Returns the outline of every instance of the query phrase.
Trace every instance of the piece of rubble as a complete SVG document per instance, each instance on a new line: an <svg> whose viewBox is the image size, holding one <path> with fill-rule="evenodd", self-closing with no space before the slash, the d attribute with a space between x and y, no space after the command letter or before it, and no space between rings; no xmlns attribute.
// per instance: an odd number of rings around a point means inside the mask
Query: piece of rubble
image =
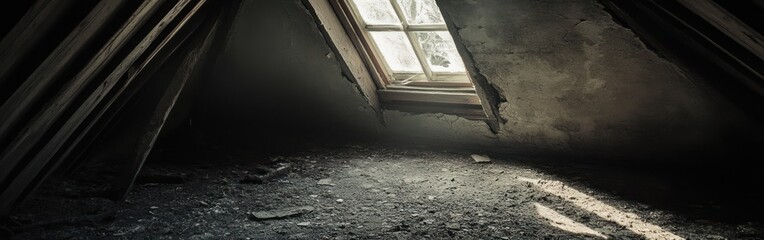
<svg viewBox="0 0 764 240"><path fill-rule="evenodd" d="M252 212L248 213L248 219L255 221L268 220L277 219L281 219L298 216L304 214L311 212L315 210L315 208L311 206L304 206L300 207L295 207L273 210Z"/></svg>
<svg viewBox="0 0 764 240"><path fill-rule="evenodd" d="M317 184L319 185L323 185L332 186L334 185L331 178L323 178L325 179L320 179Z"/></svg>
<svg viewBox="0 0 764 240"><path fill-rule="evenodd" d="M472 154L471 156L475 162L476 163L490 163L491 161L491 160L488 156L484 155Z"/></svg>
<svg viewBox="0 0 764 240"><path fill-rule="evenodd" d="M447 223L446 226L447 229L454 230L461 230L461 225L458 223Z"/></svg>
<svg viewBox="0 0 764 240"><path fill-rule="evenodd" d="M299 226L308 226L312 223L310 222L301 222L296 224Z"/></svg>
<svg viewBox="0 0 764 240"><path fill-rule="evenodd" d="M268 172L262 175L253 175L240 180L239 182L243 184L261 184L281 176L288 174L291 169L291 164L285 163L278 167L279 168L269 170Z"/></svg>

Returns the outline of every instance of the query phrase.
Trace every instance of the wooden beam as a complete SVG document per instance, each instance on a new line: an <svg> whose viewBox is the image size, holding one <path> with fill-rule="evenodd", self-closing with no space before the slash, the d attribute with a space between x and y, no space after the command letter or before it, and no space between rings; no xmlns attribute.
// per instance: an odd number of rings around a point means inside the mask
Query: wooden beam
<svg viewBox="0 0 764 240"><path fill-rule="evenodd" d="M38 0L34 4L12 29L6 35L0 42L0 87L5 87L8 78L15 69L43 38L57 23L75 1L47 0Z"/></svg>
<svg viewBox="0 0 764 240"><path fill-rule="evenodd" d="M374 49L368 43L366 34L362 28L357 23L352 15L353 11L346 0L329 0L330 3L337 17L340 21L346 32L350 37L352 42L361 56L368 69L374 69L369 71L376 84L378 89L385 89L387 84L390 84L389 79L393 79L386 69L375 56Z"/></svg>
<svg viewBox="0 0 764 240"><path fill-rule="evenodd" d="M116 54L146 22L150 19L152 15L159 7L163 0L148 0L143 3L127 21L90 61L79 74L66 84L52 102L46 106L42 111L33 118L34 119L24 130L6 149L0 157L3 162L14 162L13 159L21 159L28 154L35 145L42 140L44 135L71 105L75 99L82 91Z"/></svg>
<svg viewBox="0 0 764 240"><path fill-rule="evenodd" d="M384 105L385 109L402 111L412 113L438 113L455 115L472 120L488 120L482 109L479 105L444 104L440 104L424 102L403 102L401 103L388 103Z"/></svg>
<svg viewBox="0 0 764 240"><path fill-rule="evenodd" d="M207 56L214 37L218 22L216 21L202 43L187 54L184 61L179 67L174 77L170 80L167 88L159 101L153 108L153 112L142 130L136 146L129 149L129 156L126 160L126 166L121 167L121 172L117 175L111 189L108 192L111 199L123 199L130 190L153 146L167 119L185 86L190 79L198 76L199 70Z"/></svg>
<svg viewBox="0 0 764 240"><path fill-rule="evenodd" d="M11 179L7 189L0 193L0 215L7 214L11 207L17 203L42 182L55 167L49 166L50 161L71 136L90 115L93 110L107 95L127 71L151 46L156 46L155 50L146 57L140 68L145 67L169 41L179 29L184 25L185 21L181 21L175 29L158 45L153 44L163 31L182 11L191 0L178 0L174 6L136 46L90 95L59 129L47 144L43 146L15 178ZM192 10L198 8L206 1L202 0ZM130 79L124 85L129 85ZM54 162L53 166L61 163ZM48 171L41 173L44 169ZM108 108L109 104L104 107Z"/></svg>
<svg viewBox="0 0 764 240"><path fill-rule="evenodd" d="M735 53L731 52L721 44L708 35L691 24L681 17L673 13L662 5L660 1L648 0L644 2L650 3L661 11L666 15L672 18L698 36L717 49L741 67L745 68L752 75L756 78L754 79L744 76L738 79L752 90L761 96L764 96L764 87L761 80L764 80L764 73L760 72L761 70L753 66L744 60L737 57ZM719 56L714 56L714 54L710 52L709 59L717 63L721 67L732 73L741 72L735 66ZM689 38L688 41L696 41L695 39L688 37L682 37L685 38ZM702 52L706 52L705 50L701 50Z"/></svg>
<svg viewBox="0 0 764 240"><path fill-rule="evenodd" d="M676 0L681 4L708 22L729 37L759 57L760 60L764 60L764 38L759 32L752 28L717 4L710 0Z"/></svg>
<svg viewBox="0 0 764 240"><path fill-rule="evenodd" d="M114 1L101 1L94 8L68 36L32 74L22 85L0 108L0 143L6 142L10 138L17 126L27 113L33 110L32 105L40 101L44 92L48 89L79 53L85 49L97 33L101 31L108 21L128 0L116 0ZM4 154L0 160L0 174L0 183L5 182L11 171L19 162L23 156Z"/></svg>
<svg viewBox="0 0 764 240"><path fill-rule="evenodd" d="M339 60L343 66L345 71L349 72L359 89L366 98L373 109L379 113L381 111L379 98L376 92L377 87L360 54L355 47L353 43L336 14L329 0L307 0L309 6L313 8L312 11L314 13L322 31L327 39L327 42L339 56Z"/></svg>
<svg viewBox="0 0 764 240"><path fill-rule="evenodd" d="M473 93L449 92L416 91L406 90L379 90L380 98L384 103L405 101L410 102L429 102L434 103L457 104L478 105L482 105L477 94Z"/></svg>

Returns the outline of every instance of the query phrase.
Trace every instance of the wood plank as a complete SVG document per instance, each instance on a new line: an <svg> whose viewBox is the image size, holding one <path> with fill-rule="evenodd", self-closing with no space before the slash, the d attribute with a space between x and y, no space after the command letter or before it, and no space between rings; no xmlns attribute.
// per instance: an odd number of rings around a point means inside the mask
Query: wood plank
<svg viewBox="0 0 764 240"><path fill-rule="evenodd" d="M44 91L52 85L56 79L70 64L77 54L84 50L97 33L101 31L108 21L128 0L117 0L113 1L100 1L93 9L53 52L31 75L9 99L0 108L0 143L4 142L14 134L14 129L31 109L32 105L41 100ZM17 165L23 156L12 156L4 155L0 160L0 166L7 166L0 169L0 181L4 182L13 168Z"/></svg>
<svg viewBox="0 0 764 240"><path fill-rule="evenodd" d="M764 60L764 37L758 32L733 15L717 4L710 0L676 0L681 4L708 22L729 37L759 57L759 59Z"/></svg>
<svg viewBox="0 0 764 240"><path fill-rule="evenodd" d="M452 92L458 92L471 93L475 93L475 88L471 86L469 87L438 87L416 86L411 86L405 85L407 86L395 85L392 85L388 86L389 91L390 90L402 90L425 91L429 91Z"/></svg>
<svg viewBox="0 0 764 240"><path fill-rule="evenodd" d="M373 69L373 71L369 71L376 84L378 89L384 89L389 82L389 78L393 75L388 73L388 72L374 55L374 51L368 43L367 38L362 28L357 23L352 14L353 11L346 0L329 0L334 11L352 42L361 56L368 69Z"/></svg>
<svg viewBox="0 0 764 240"><path fill-rule="evenodd" d="M127 159L126 166L121 168L122 172L118 175L109 191L111 199L123 199L132 187L157 138L180 95L189 80L197 76L200 68L207 56L212 42L215 35L215 30L218 23L216 22L208 33L201 45L191 51L186 57L171 80L162 97L154 107L154 111L143 130L136 147L130 151L130 155Z"/></svg>
<svg viewBox="0 0 764 240"><path fill-rule="evenodd" d="M444 104L436 104L425 102L405 102L400 104L394 103L388 103L384 105L385 109L402 111L416 114L419 113L438 113L455 115L472 120L487 120L487 118L480 106L476 105L466 105Z"/></svg>
<svg viewBox="0 0 764 240"><path fill-rule="evenodd" d="M70 81L66 84L52 102L45 107L24 130L6 149L0 159L5 162L14 162L10 159L20 159L29 154L31 150L38 142L42 141L44 135L71 105L73 101L80 93L107 64L115 55L130 39L150 18L164 0L149 0L144 2L126 22L83 69Z"/></svg>
<svg viewBox="0 0 764 240"><path fill-rule="evenodd" d="M449 92L418 91L403 90L377 90L383 103L407 101L412 102L429 102L434 103L457 104L477 105L481 105L480 100L477 94L473 93Z"/></svg>
<svg viewBox="0 0 764 240"><path fill-rule="evenodd" d="M39 176L49 163L49 162L70 137L80 126L93 110L107 95L127 71L153 44L170 22L174 20L191 0L178 0L173 7L138 44L112 72L90 95L60 128L46 145L39 151L10 183L7 189L0 194L0 215L6 215L13 205L39 185L55 167L47 167L48 171ZM169 40L165 39L144 61L141 68L145 67ZM173 36L177 29L173 29L169 37ZM180 27L185 22L181 20ZM60 164L57 161L54 165ZM198 4L203 4L203 0ZM198 5L193 9L198 9Z"/></svg>
<svg viewBox="0 0 764 240"><path fill-rule="evenodd" d="M27 12L0 42L0 87L4 87L9 77L14 70L31 51L56 24L75 1L47 0L37 0Z"/></svg>
<svg viewBox="0 0 764 240"><path fill-rule="evenodd" d="M725 55L742 67L746 69L749 73L755 77L755 79L743 76L739 80L752 90L761 96L764 96L764 86L761 85L761 80L764 80L764 73L758 72L761 71L752 66L747 62L739 58L709 36L686 21L661 5L660 1L646 0L661 11L666 15L683 25L688 29L707 42L715 47ZM735 67L727 61L712 53L709 54L709 59L717 63L721 67L731 73L740 72ZM695 41L695 39L688 37L684 37L691 41Z"/></svg>
<svg viewBox="0 0 764 240"><path fill-rule="evenodd" d="M108 137L101 134L110 126L109 121L103 120L97 122L93 122L84 129L88 129L75 135L74 139L57 158L66 165L61 168L63 176L69 176L73 174L88 161L89 157L85 155L95 147L94 144L100 144L101 137ZM221 53L224 49L227 43L231 38L231 29L242 0L229 0L227 1L215 1L215 3L221 3L220 24L222 28L218 29L216 38L216 42L211 50L214 54L210 56L212 59L207 61L220 62ZM108 112L105 114L98 114L101 119L113 119ZM159 62L163 60L155 60Z"/></svg>
<svg viewBox="0 0 764 240"><path fill-rule="evenodd" d="M324 35L328 37L328 43L339 55L339 59L346 69L352 75L354 82L358 85L359 89L367 99L372 108L379 113L381 111L379 98L376 92L377 86L371 74L368 70L360 54L357 50L334 11L332 6L328 0L308 0L308 5L313 8L312 12L316 15Z"/></svg>

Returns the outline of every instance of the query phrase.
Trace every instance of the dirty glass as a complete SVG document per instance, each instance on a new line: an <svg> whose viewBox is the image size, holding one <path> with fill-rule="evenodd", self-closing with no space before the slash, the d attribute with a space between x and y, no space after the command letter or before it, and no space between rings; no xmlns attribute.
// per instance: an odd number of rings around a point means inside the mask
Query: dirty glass
<svg viewBox="0 0 764 240"><path fill-rule="evenodd" d="M440 11L437 5L434 0L396 0L399 4L403 13L408 24L412 25L423 24L445 24L444 20Z"/></svg>
<svg viewBox="0 0 764 240"><path fill-rule="evenodd" d="M352 2L354 3L362 18L365 23L370 25L385 24L393 24L397 25L401 23L400 22L391 3L386 0L353 0Z"/></svg>
<svg viewBox="0 0 764 240"><path fill-rule="evenodd" d="M416 35L424 52L429 65L433 72L438 73L456 73L465 72L465 68L461 58L456 48L454 41L448 31L435 31L431 32L417 32Z"/></svg>
<svg viewBox="0 0 764 240"><path fill-rule="evenodd" d="M393 72L399 73L410 72L423 72L423 71L411 44L404 32L370 32L372 38L379 49L387 64Z"/></svg>

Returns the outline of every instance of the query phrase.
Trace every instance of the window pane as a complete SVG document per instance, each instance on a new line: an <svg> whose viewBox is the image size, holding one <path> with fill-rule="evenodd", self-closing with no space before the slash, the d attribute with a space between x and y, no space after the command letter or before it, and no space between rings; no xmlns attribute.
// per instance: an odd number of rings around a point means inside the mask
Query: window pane
<svg viewBox="0 0 764 240"><path fill-rule="evenodd" d="M420 64L416 56L412 46L406 35L402 32L369 32L391 70L398 73L403 72L423 72Z"/></svg>
<svg viewBox="0 0 764 240"><path fill-rule="evenodd" d="M389 1L385 0L352 0L358 10L364 22L371 25L380 24L400 24L400 21L396 14L394 9L392 5Z"/></svg>
<svg viewBox="0 0 764 240"><path fill-rule="evenodd" d="M434 32L420 32L416 33L417 37L420 42L432 71L436 73L446 73L465 72L465 68L461 58L456 48L454 41L448 31L438 31Z"/></svg>
<svg viewBox="0 0 764 240"><path fill-rule="evenodd" d="M437 5L434 0L397 0L400 5L403 12L408 23L413 25L418 24L445 24L441 13Z"/></svg>

